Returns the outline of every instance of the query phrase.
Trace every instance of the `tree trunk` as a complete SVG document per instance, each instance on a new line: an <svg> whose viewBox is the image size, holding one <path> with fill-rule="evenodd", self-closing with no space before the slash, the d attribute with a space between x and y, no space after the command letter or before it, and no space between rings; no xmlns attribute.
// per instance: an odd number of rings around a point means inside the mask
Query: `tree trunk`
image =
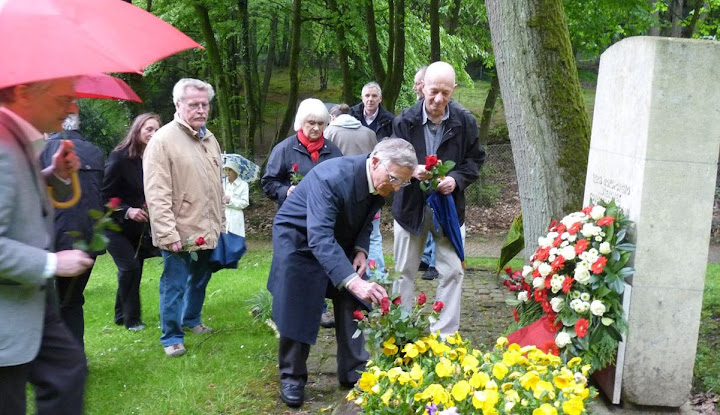
<svg viewBox="0 0 720 415"><path fill-rule="evenodd" d="M491 77L492 78L490 86L484 105L481 121L479 127L479 137L480 141L483 146L487 145L490 125L497 99L500 92L500 87L498 77L496 74Z"/></svg>
<svg viewBox="0 0 720 415"><path fill-rule="evenodd" d="M268 48L264 71L264 76L260 96L260 113L264 114L265 105L273 68L273 64L275 60L276 46L277 38L278 16L277 14L273 14L271 21L270 35Z"/></svg>
<svg viewBox="0 0 720 415"><path fill-rule="evenodd" d="M333 25L335 29L335 33L337 38L338 59L341 70L343 83L342 98L343 102L349 105L355 100L352 92L353 82L349 64L349 54L346 45L347 40L345 34L348 29L342 17L343 15L340 10L338 5L337 0L326 0L327 5L330 10L331 14L336 20Z"/></svg>
<svg viewBox="0 0 720 415"><path fill-rule="evenodd" d="M702 9L705 3L705 0L692 0L690 3L693 8L693 12L690 23L688 25L683 31L683 37L687 38L691 38L695 32L697 24L700 19Z"/></svg>
<svg viewBox="0 0 720 415"><path fill-rule="evenodd" d="M439 0L430 0L430 63L442 60L441 59L440 38L440 23Z"/></svg>
<svg viewBox="0 0 720 415"><path fill-rule="evenodd" d="M289 69L290 83L287 106L280 129L276 133L274 145L287 136L294 121L294 117L296 113L296 108L298 97L299 84L298 75L298 70L302 19L301 18L301 0L293 0L292 7L292 22L291 26L290 51Z"/></svg>
<svg viewBox="0 0 720 415"><path fill-rule="evenodd" d="M372 68L375 81L382 85L385 81L386 73L383 65L377 36L373 0L365 0L365 11L367 27L368 43L368 52L370 63ZM392 31L392 26L388 29Z"/></svg>
<svg viewBox="0 0 720 415"><path fill-rule="evenodd" d="M461 4L461 0L454 0L454 4L450 20L448 24L448 28L447 31L449 35L455 35L458 26Z"/></svg>
<svg viewBox="0 0 720 415"><path fill-rule="evenodd" d="M235 149L231 133L229 111L226 82L221 58L209 16L208 10L203 4L194 3L193 5L198 15L203 36L205 41L209 64L213 74L213 78L214 88L216 92L216 99L220 121L220 140L226 152Z"/></svg>
<svg viewBox="0 0 720 415"><path fill-rule="evenodd" d="M584 105L561 0L487 0L486 4L493 48L517 174L523 216L525 241L532 243L545 233L551 218L561 218L567 213L581 208L587 166L590 132L590 122ZM531 247L527 250L528 256L535 250Z"/></svg>
<svg viewBox="0 0 720 415"><path fill-rule="evenodd" d="M405 44L405 0L395 0L394 5L394 28L395 35L393 39L393 43L389 44L388 49L392 48L394 52L393 54L394 60L392 64L388 63L388 75L383 86L383 103L386 109L393 113L395 109L395 104L399 95L404 76Z"/></svg>
<svg viewBox="0 0 720 415"><path fill-rule="evenodd" d="M649 34L651 36L660 36L661 30L661 22L660 15L658 11L654 11L652 15L656 23L650 27ZM649 0L650 8L651 10L655 10L655 3L659 0Z"/></svg>
<svg viewBox="0 0 720 415"><path fill-rule="evenodd" d="M250 28L248 12L248 0L238 0L240 18L241 50L242 61L243 83L245 91L245 107L247 119L247 133L244 142L243 153L252 157L254 150L254 142L257 119L257 114L258 102L256 96L257 89L253 81L253 70L250 37Z"/></svg>

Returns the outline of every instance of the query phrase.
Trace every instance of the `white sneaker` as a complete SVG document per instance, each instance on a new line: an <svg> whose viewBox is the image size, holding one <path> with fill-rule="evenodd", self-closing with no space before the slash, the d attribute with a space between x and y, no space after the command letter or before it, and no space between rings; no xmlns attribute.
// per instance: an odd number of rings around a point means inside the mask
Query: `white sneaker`
<svg viewBox="0 0 720 415"><path fill-rule="evenodd" d="M167 356L175 357L180 356L186 353L186 349L182 343L177 343L179 344L174 344L163 348Z"/></svg>

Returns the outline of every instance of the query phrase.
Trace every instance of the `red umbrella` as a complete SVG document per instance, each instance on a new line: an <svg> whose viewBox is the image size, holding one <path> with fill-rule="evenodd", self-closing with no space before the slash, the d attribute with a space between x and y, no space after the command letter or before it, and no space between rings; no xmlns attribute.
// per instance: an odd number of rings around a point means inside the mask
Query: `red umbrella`
<svg viewBox="0 0 720 415"><path fill-rule="evenodd" d="M96 75L83 75L78 78L75 84L76 94L77 98L89 98L110 99L125 100L139 102L143 102L126 82L119 78L104 74Z"/></svg>
<svg viewBox="0 0 720 415"><path fill-rule="evenodd" d="M0 0L0 56L4 57L0 68L0 88L30 82L64 77L107 72L141 72L147 65L183 50L202 46L172 26L142 9L120 0Z"/></svg>

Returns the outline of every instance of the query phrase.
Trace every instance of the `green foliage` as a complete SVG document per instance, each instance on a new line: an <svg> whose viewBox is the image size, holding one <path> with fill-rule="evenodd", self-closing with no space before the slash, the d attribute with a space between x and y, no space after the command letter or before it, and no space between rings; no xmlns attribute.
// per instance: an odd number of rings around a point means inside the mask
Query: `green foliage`
<svg viewBox="0 0 720 415"><path fill-rule="evenodd" d="M113 149L124 137L130 125L131 114L128 102L110 100L90 99L80 99L78 102L80 121L80 133L86 139L99 147L107 156Z"/></svg>
<svg viewBox="0 0 720 415"><path fill-rule="evenodd" d="M512 223L502 247L496 270L496 276L499 276L504 267L524 249L524 236L523 232L522 212L515 217Z"/></svg>
<svg viewBox="0 0 720 415"><path fill-rule="evenodd" d="M696 360L693 375L693 386L695 390L702 392L717 392L720 388L720 356L717 352L720 348L720 264L712 263L708 264L705 285Z"/></svg>

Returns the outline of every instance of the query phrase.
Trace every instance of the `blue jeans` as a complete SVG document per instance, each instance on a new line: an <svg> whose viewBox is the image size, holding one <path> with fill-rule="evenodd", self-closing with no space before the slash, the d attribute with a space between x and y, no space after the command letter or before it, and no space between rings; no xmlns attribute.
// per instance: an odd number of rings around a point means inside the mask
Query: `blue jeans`
<svg viewBox="0 0 720 415"><path fill-rule="evenodd" d="M425 246L422 259L422 262L425 262L430 267L435 267L435 244L433 238L432 233L428 232L427 240Z"/></svg>
<svg viewBox="0 0 720 415"><path fill-rule="evenodd" d="M165 347L184 342L184 335L183 326L194 327L201 323L201 312L205 298L206 288L211 276L211 273L208 262L211 250L197 251L198 257L197 261L193 261L188 252L172 253L168 251L161 250L164 261L164 266L159 285L159 304L162 335L160 339L163 346Z"/></svg>
<svg viewBox="0 0 720 415"><path fill-rule="evenodd" d="M384 276L386 273L383 253L382 244L382 236L379 227L380 219L373 219L372 224L373 228L370 237L368 260L373 259L377 267L373 273L368 267L366 274L370 277L377 275L378 278Z"/></svg>

